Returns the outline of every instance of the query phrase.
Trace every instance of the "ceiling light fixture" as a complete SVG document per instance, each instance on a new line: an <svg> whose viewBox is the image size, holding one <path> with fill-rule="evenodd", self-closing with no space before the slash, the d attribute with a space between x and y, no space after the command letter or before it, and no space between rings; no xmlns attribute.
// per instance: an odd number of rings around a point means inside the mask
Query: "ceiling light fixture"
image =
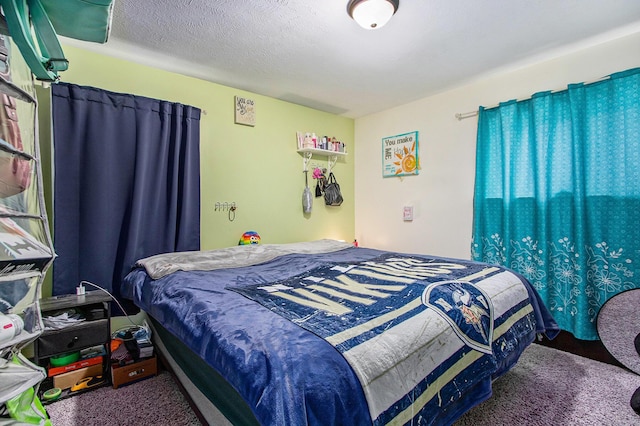
<svg viewBox="0 0 640 426"><path fill-rule="evenodd" d="M348 14L361 26L366 29L375 29L380 28L386 24L395 13L399 6L399 0L349 0L347 7Z"/></svg>

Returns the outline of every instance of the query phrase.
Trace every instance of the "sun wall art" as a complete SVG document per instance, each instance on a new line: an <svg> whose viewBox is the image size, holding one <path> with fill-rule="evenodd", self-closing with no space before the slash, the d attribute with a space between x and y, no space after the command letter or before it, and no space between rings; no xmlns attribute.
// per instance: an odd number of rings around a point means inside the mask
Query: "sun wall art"
<svg viewBox="0 0 640 426"><path fill-rule="evenodd" d="M418 150L418 132L414 131L409 133L388 137L382 139L383 177L395 177L411 175L417 175L419 171Z"/></svg>

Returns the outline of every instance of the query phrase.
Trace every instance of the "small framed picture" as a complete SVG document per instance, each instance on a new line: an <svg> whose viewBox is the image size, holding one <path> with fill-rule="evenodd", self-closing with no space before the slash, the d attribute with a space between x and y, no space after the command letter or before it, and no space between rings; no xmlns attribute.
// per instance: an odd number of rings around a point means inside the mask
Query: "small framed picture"
<svg viewBox="0 0 640 426"><path fill-rule="evenodd" d="M235 96L235 123L238 124L250 126L255 126L256 118L255 101L251 99L237 96Z"/></svg>
<svg viewBox="0 0 640 426"><path fill-rule="evenodd" d="M414 131L409 133L388 137L382 139L383 177L398 177L410 175L418 175L420 167L418 157L418 132Z"/></svg>

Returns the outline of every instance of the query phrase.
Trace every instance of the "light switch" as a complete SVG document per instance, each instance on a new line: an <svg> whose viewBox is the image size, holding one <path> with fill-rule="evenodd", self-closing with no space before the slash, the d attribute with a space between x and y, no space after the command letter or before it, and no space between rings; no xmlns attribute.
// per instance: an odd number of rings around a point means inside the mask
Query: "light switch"
<svg viewBox="0 0 640 426"><path fill-rule="evenodd" d="M411 206L405 206L403 209L403 220L406 221L412 221L413 219L413 207Z"/></svg>

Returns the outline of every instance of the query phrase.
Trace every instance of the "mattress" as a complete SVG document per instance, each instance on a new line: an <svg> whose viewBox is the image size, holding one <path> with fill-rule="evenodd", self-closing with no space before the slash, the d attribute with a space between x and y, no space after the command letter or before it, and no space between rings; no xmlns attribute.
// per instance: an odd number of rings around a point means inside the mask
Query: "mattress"
<svg viewBox="0 0 640 426"><path fill-rule="evenodd" d="M305 244L242 246L206 252L171 253L141 260L124 281L121 291L210 367L244 402L257 422L266 425L297 424L450 424L466 411L491 396L491 382L513 366L524 349L542 332L553 339L558 328L529 283L513 271L482 263L415 254L393 253L324 240Z"/></svg>

